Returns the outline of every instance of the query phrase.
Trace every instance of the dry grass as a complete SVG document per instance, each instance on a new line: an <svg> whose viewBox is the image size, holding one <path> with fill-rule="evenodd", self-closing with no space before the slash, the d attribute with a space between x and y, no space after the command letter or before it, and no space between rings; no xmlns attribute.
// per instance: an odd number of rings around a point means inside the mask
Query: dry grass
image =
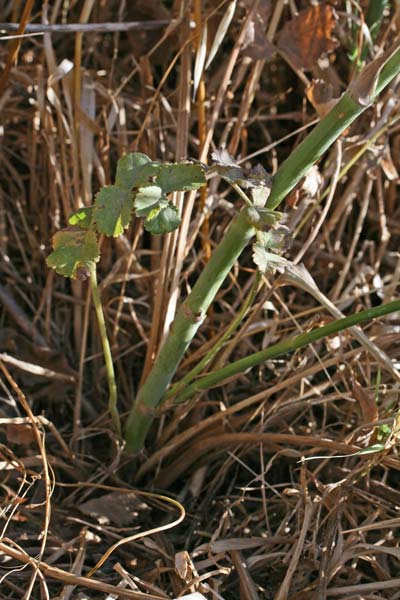
<svg viewBox="0 0 400 600"><path fill-rule="evenodd" d="M400 493L398 487L400 464L396 451L399 390L399 314L366 326L369 343L363 345L349 332L265 365L181 405L163 409L144 452L134 460L125 456L112 430L107 408L106 376L87 282L65 280L45 268L52 236L78 206L91 203L94 192L113 179L117 158L133 148L165 161L189 157L206 161L210 150L222 144L243 161L251 154L272 173L319 116L305 98L305 83L316 77L325 78L338 96L351 77L350 40L357 17L355 3L336 2L338 47L329 68L302 72L283 52L273 54L259 43L243 51L254 23L262 23L264 39L274 43L295 9L308 7L309 2L261 2L258 14L254 2L239 2L231 27L210 69L201 77L196 102L192 102L191 79L206 17L211 40L228 2L194 1L191 15L186 1L85 2L33 3L29 24L46 24L46 33L14 41L0 40L0 59L3 69L1 104L0 189L1 412L0 457L2 490L1 595L5 598L166 598L200 590L207 598L297 600L400 598ZM285 257L305 264L322 294L346 315L394 298L399 291L400 257L398 82L394 83L337 143L319 166L319 175L291 195L285 205L293 241ZM148 236L137 222L121 239L103 241L99 277L117 374L121 412L127 411L170 325L175 310L233 216L237 199L214 177L205 196L179 195L174 199L183 212L183 227L163 239ZM209 368L215 368L331 318L326 305L295 283L272 277L264 280L253 307ZM257 275L247 251L230 276L180 368L178 378L201 359L238 312ZM144 20L156 23L127 31L51 31L53 24L129 23ZM392 9L384 18L376 44L386 48L399 34L399 12ZM186 507L186 520L167 531L161 529L178 518L178 504L129 492L131 488L160 490ZM121 544L89 580L85 576L112 544L159 526L159 532ZM0 21L24 24L23 3L8 1L0 6ZM347 455L382 440L387 443L384 453L329 459L336 454ZM387 356L379 363L374 346ZM324 455L308 463L301 458ZM7 68L18 51L18 62Z"/></svg>

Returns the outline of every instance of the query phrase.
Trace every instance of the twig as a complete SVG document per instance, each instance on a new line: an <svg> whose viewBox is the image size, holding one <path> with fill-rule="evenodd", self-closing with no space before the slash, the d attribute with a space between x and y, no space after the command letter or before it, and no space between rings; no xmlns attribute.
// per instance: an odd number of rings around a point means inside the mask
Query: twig
<svg viewBox="0 0 400 600"><path fill-rule="evenodd" d="M9 53L6 62L0 81L0 98L2 97L5 91L11 70L17 58L21 42L20 38L16 38L10 42ZM27 0L24 7L21 18L21 22L18 24L13 24L15 27L15 31L19 34L23 34L26 30L28 20L30 16L33 4L33 0Z"/></svg>
<svg viewBox="0 0 400 600"><path fill-rule="evenodd" d="M48 577L66 583L100 591L104 593L108 593L113 594L117 593L119 598L125 598L135 600L159 600L159 596L152 595L128 590L124 590L120 588L88 577L78 576L68 572L38 561L24 553L14 548L8 544L0 542L0 553L11 556L25 564L29 564L40 571Z"/></svg>
<svg viewBox="0 0 400 600"><path fill-rule="evenodd" d="M171 20L162 20L134 21L133 22L117 23L110 22L85 24L81 23L59 24L30 24L25 27L25 33L29 34L46 33L76 33L125 32L135 30L151 30L161 28L169 25ZM19 25L15 23L0 23L0 31L8 31L17 32Z"/></svg>
<svg viewBox="0 0 400 600"><path fill-rule="evenodd" d="M47 458L44 440L38 426L38 422L33 413L25 396L7 369L3 362L0 361L0 368L6 379L16 394L23 409L26 413L32 426L33 433L37 444L42 464L42 469L44 485L44 493L45 497L44 502L44 516L39 555L39 560L35 561L34 568L30 581L25 592L24 598L29 599L35 584L36 579L39 574L40 566L40 562L43 557L45 550L47 541L51 515L51 497L54 486L50 476L54 477Z"/></svg>

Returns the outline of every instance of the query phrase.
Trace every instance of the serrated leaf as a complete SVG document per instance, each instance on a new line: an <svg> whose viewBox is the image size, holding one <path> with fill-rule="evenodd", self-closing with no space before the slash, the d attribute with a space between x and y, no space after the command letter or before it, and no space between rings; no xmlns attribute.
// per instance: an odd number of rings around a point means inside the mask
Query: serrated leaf
<svg viewBox="0 0 400 600"><path fill-rule="evenodd" d="M252 257L254 262L261 273L267 273L269 265L268 260L269 253L266 251L265 247L258 243L252 245L253 252Z"/></svg>
<svg viewBox="0 0 400 600"><path fill-rule="evenodd" d="M212 170L219 174L224 180L231 184L234 183L241 185L245 187L247 182L245 178L246 176L243 170L239 167L226 167L219 165L213 165Z"/></svg>
<svg viewBox="0 0 400 600"><path fill-rule="evenodd" d="M55 234L53 238L53 251L48 257L46 262L48 266L54 269L57 273L66 277L76 278L78 269L87 267L90 262L98 262L100 255L100 251L95 232L82 230L76 227L72 227L60 231Z"/></svg>
<svg viewBox="0 0 400 600"><path fill-rule="evenodd" d="M178 228L181 222L181 218L178 209L169 201L166 206L161 206L159 205L151 211L144 223L145 230L157 235L170 232Z"/></svg>
<svg viewBox="0 0 400 600"><path fill-rule="evenodd" d="M78 210L71 215L68 221L70 225L75 225L83 229L88 229L91 225L93 217L95 206L91 206L87 207L83 207Z"/></svg>
<svg viewBox="0 0 400 600"><path fill-rule="evenodd" d="M277 249L281 249L288 244L288 238L290 234L289 229L285 226L280 226L280 227L266 231L259 231L257 235L258 235L258 242L266 248Z"/></svg>
<svg viewBox="0 0 400 600"><path fill-rule="evenodd" d="M147 213L147 220L150 221L158 216L161 210L165 208L169 205L169 201L165 198L161 198L155 205L153 205Z"/></svg>
<svg viewBox="0 0 400 600"><path fill-rule="evenodd" d="M94 217L99 231L105 235L117 237L122 234L124 230L129 226L133 207L133 199L130 191L116 186L105 186L96 194L95 201L95 208Z"/></svg>
<svg viewBox="0 0 400 600"><path fill-rule="evenodd" d="M195 190L204 185L206 181L204 170L201 165L188 163L177 163L175 164L164 164L160 165L158 174L156 180L157 185L162 188L163 193L167 194L174 191L186 191Z"/></svg>
<svg viewBox="0 0 400 600"><path fill-rule="evenodd" d="M272 253L267 251L263 245L259 243L255 243L252 248L253 252L252 256L255 263L261 273L273 272L277 269L281 269L289 264L287 260L283 257Z"/></svg>
<svg viewBox="0 0 400 600"><path fill-rule="evenodd" d="M234 167L238 166L235 160L230 154L227 149L222 147L214 151L210 154L214 162L222 166L227 166Z"/></svg>
<svg viewBox="0 0 400 600"><path fill-rule="evenodd" d="M147 155L137 152L132 153L128 153L118 160L116 174L115 185L128 190L138 186L136 184L139 172L142 166L150 164L151 160Z"/></svg>
<svg viewBox="0 0 400 600"><path fill-rule="evenodd" d="M211 155L213 160L212 169L216 172L222 177L226 180L231 183L235 183L240 182L245 179L245 174L243 170L237 165L234 159L225 148L222 148L217 150L213 151Z"/></svg>
<svg viewBox="0 0 400 600"><path fill-rule="evenodd" d="M141 217L147 217L150 211L157 206L163 195L161 187L156 186L149 186L139 189L135 196L134 203L134 207L136 216Z"/></svg>

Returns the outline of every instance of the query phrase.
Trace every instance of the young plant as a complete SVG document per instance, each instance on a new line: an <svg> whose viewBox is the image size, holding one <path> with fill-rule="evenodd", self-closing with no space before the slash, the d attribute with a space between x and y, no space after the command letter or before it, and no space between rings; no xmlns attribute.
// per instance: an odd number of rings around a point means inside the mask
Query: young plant
<svg viewBox="0 0 400 600"><path fill-rule="evenodd" d="M261 273L286 263L274 251L281 245L281 232L271 229L282 216L274 210L307 171L354 120L371 104L378 94L400 71L400 52L398 44L365 67L336 105L284 162L273 177L271 191L265 172L259 167L249 173L244 172L226 153L215 153L213 169L228 182L244 201L245 205L233 221L188 296L180 306L165 342L158 355L147 379L139 391L127 421L125 432L127 450L135 452L142 447L154 417L155 411L166 397L166 392L185 352L203 320L210 305L235 261L254 236L253 257ZM64 276L76 277L96 263L100 255L98 235L118 236L128 227L133 213L144 220L144 227L153 234L168 233L180 225L180 214L166 195L172 191L196 189L205 183L205 166L191 163L165 164L153 161L142 153L125 155L118 163L115 185L103 187L97 195L94 206L82 209L72 216L70 221L71 227L54 235L54 252L48 257L48 264ZM313 336L293 340L274 350L287 352L298 346L353 324L353 321L343 321L332 329L321 330ZM247 364L259 364L256 360L265 360L265 355L255 355L254 360L249 357ZM218 382L227 374L223 369L217 376ZM388 307L390 311L396 309L397 305ZM240 372L242 364L235 366Z"/></svg>
<svg viewBox="0 0 400 600"><path fill-rule="evenodd" d="M68 227L56 233L53 238L53 252L47 257L47 264L64 277L83 279L89 276L92 293L102 344L106 367L109 392L109 407L115 431L121 436L121 428L117 405L117 389L111 351L106 329L105 321L97 283L96 264L100 258L100 235L117 237L130 225L133 215L143 218L145 229L154 234L170 233L180 225L180 215L176 207L166 196L171 192L193 190L206 183L203 166L188 163L172 164L155 162L142 153L132 153L121 158L118 163L115 184L110 186L104 186L96 195L94 205L82 208L70 216Z"/></svg>
<svg viewBox="0 0 400 600"><path fill-rule="evenodd" d="M256 227L262 228L262 213L268 219L272 213L286 196L313 165L354 120L369 106L383 89L400 71L400 42L366 66L334 107L281 165L272 180L272 186L264 208L255 215L253 206L246 206L230 226L193 288L190 294L183 303L177 313L169 334L160 352L146 381L140 390L127 422L126 431L127 449L135 452L141 448L154 417L154 409L159 406L165 397L165 393L188 345L192 339L225 277L240 254L256 233ZM254 250L260 269L268 268L271 258L268 247L263 246L262 235L258 235L259 247ZM239 174L231 171L236 166L222 160L222 173L241 196Z"/></svg>

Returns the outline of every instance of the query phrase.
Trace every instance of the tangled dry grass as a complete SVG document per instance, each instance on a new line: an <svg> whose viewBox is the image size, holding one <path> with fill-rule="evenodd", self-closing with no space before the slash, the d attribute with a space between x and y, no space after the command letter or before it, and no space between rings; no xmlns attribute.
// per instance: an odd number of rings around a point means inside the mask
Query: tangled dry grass
<svg viewBox="0 0 400 600"><path fill-rule="evenodd" d="M144 452L134 459L127 457L112 430L107 407L106 375L87 282L63 280L44 266L53 235L76 209L92 202L93 193L113 179L117 158L132 149L166 161L190 157L206 161L211 149L222 145L241 161L260 161L271 174L350 81L357 61L348 59L352 48L361 57L365 41L356 2L298 2L238 1L233 20L208 71L195 70L206 23L211 41L229 3L209 1L7 2L0 5L2 23L23 23L26 37L9 40L16 28L2 31L0 42L1 80L0 292L1 306L1 446L2 527L0 577L2 598L169 598L198 591L208 598L262 600L346 598L371 600L400 598L400 501L397 447L399 387L399 314L387 317L364 327L364 344L347 332L255 369L186 403L162 409ZM400 144L398 84L396 80L335 145L284 205L292 240L285 257L303 262L317 284L314 290L282 276L266 277L249 312L211 365L212 369L336 317L333 308L347 314L396 298L400 278L398 177ZM121 414L127 412L170 325L175 309L222 236L238 205L232 193L214 177L206 192L174 198L183 213L183 227L164 238L150 237L137 222L123 237L103 241L99 279L117 374ZM180 377L199 361L237 315L257 277L249 252L245 252L224 286L176 376ZM324 10L325 59L311 61L296 48L296 10ZM389 3L369 57L399 37L400 15L397 3ZM323 100L315 88L304 92L313 79L321 79L333 97ZM118 547L89 579L88 573L114 543ZM357 452L379 442L386 450L360 456ZM186 508L186 519L167 529L179 517L180 504ZM295 65L288 41L292 38L300 63ZM143 495L143 490L159 492L167 497ZM193 102L193 77L198 89Z"/></svg>

